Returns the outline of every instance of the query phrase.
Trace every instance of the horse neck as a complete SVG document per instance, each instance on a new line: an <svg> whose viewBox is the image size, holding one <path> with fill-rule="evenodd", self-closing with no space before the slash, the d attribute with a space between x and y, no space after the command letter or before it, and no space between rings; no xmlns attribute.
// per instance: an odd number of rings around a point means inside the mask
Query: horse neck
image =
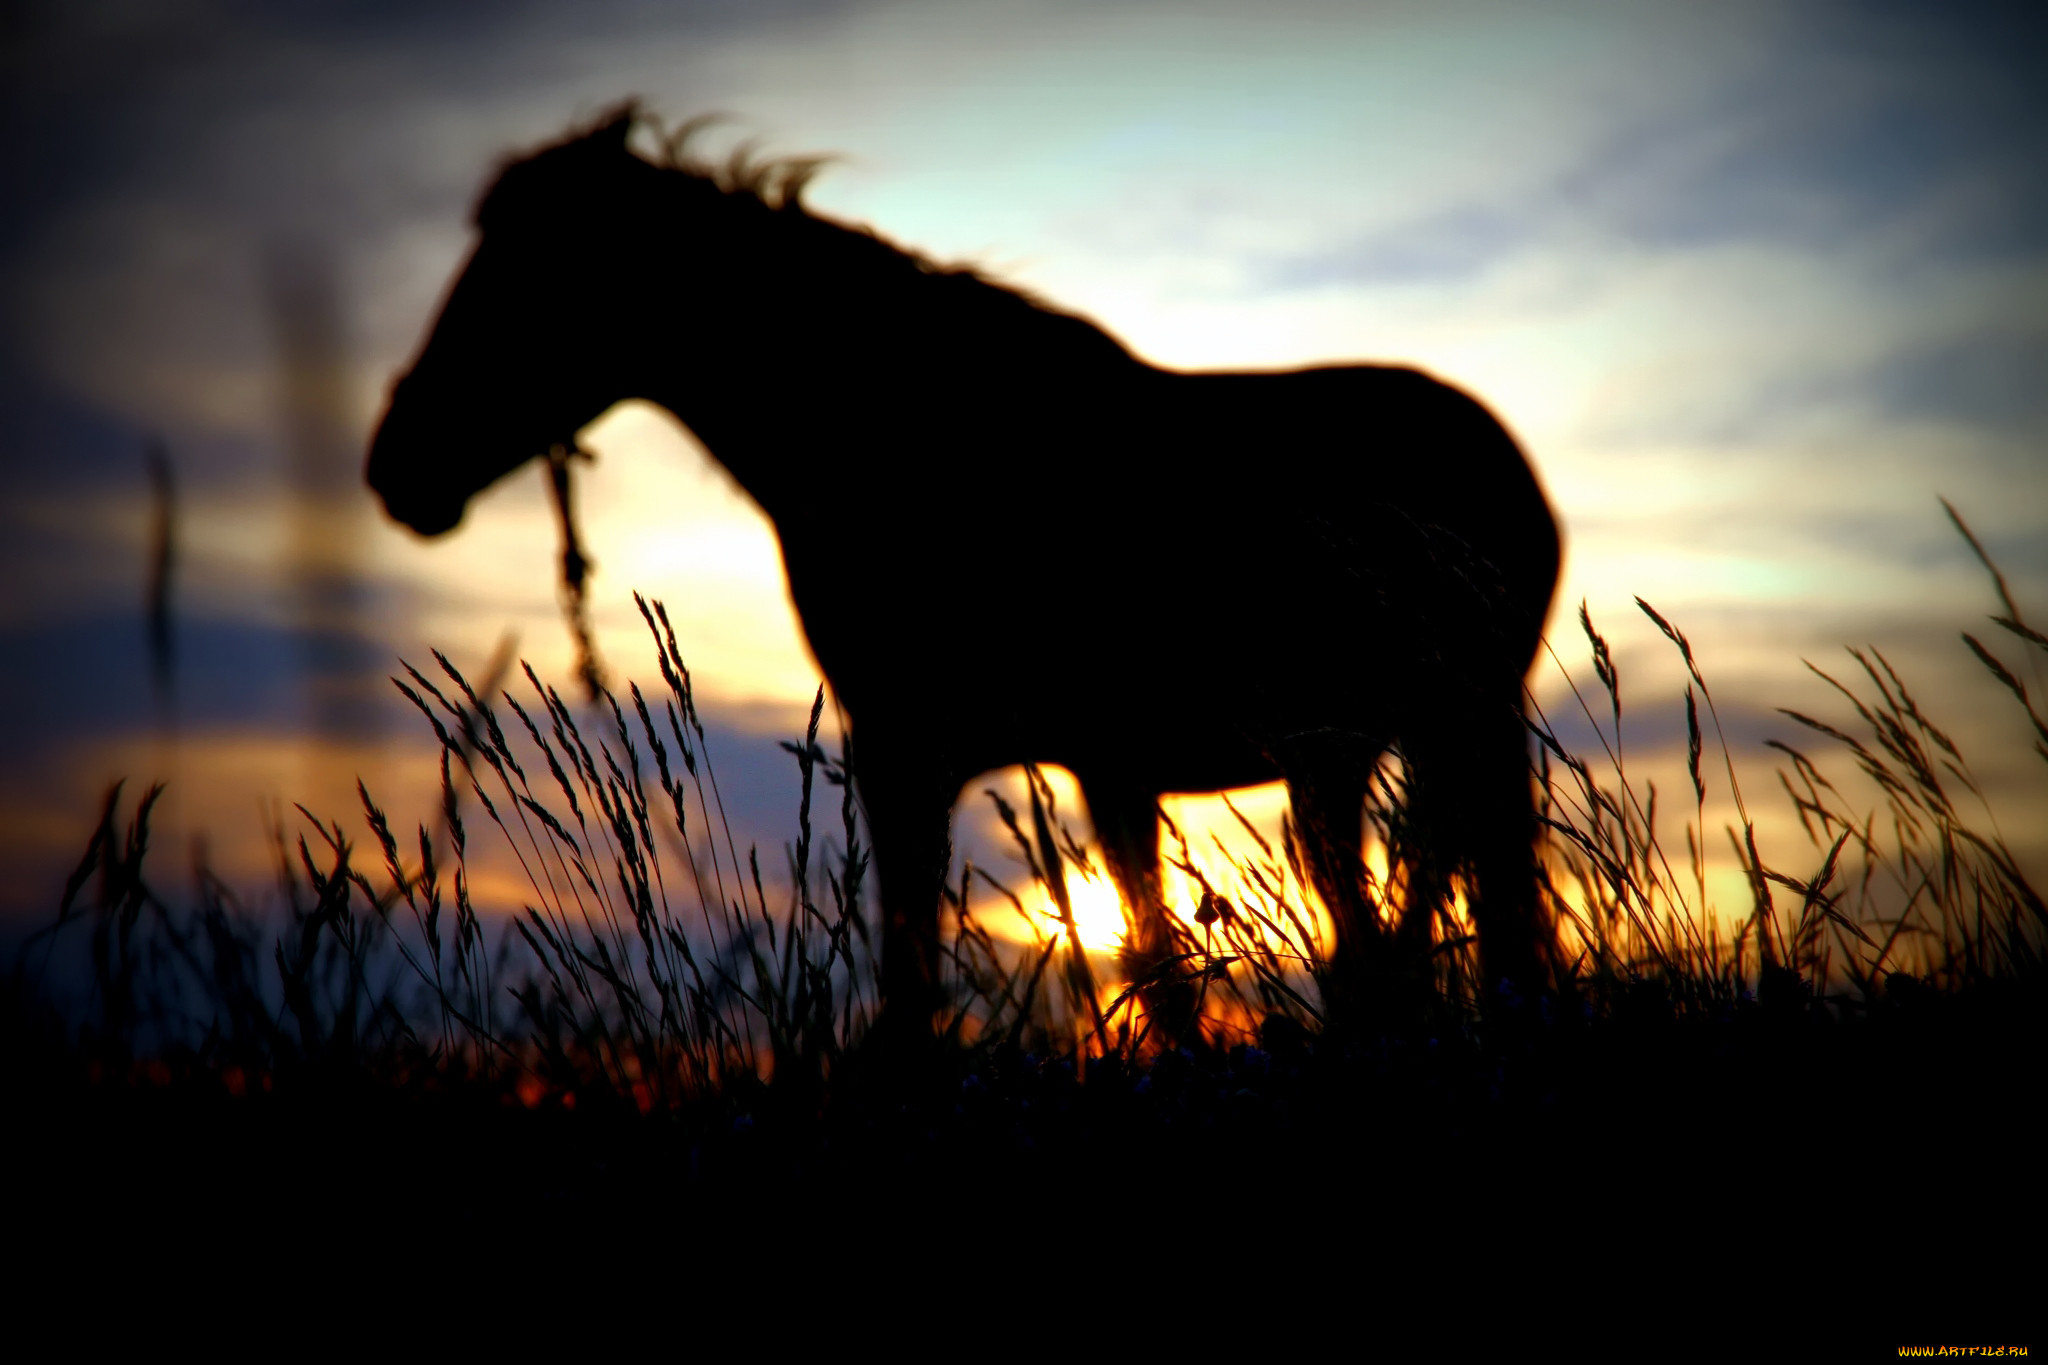
<svg viewBox="0 0 2048 1365"><path fill-rule="evenodd" d="M669 409L780 525L825 513L846 496L868 495L899 466L928 456L925 434L963 405L973 406L1047 368L1093 370L1135 364L1116 342L1082 319L1043 313L997 287L968 277L933 277L887 247L826 219L777 217L759 221L762 236L748 272L723 262L718 277L706 276L701 259L676 261L657 291L639 284L641 336L626 338L652 375L645 397Z"/></svg>
<svg viewBox="0 0 2048 1365"><path fill-rule="evenodd" d="M814 430L834 407L845 382L859 382L816 353L833 349L817 343L831 303L778 285L775 272L703 245L707 235L704 199L678 192L651 196L634 205L636 221L617 238L645 246L618 254L593 303L585 334L604 339L587 357L603 387L656 403L671 412L772 516L789 503L796 487L816 474L823 446ZM741 238L742 245L757 253L763 245Z"/></svg>

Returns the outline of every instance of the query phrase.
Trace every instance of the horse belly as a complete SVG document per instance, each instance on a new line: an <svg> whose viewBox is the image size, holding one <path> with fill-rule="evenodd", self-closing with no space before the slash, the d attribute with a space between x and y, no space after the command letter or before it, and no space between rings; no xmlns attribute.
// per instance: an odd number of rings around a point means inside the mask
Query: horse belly
<svg viewBox="0 0 2048 1365"><path fill-rule="evenodd" d="M1020 669L1025 687L989 689L1008 694L994 708L1016 718L1003 762L1052 762L1082 774L1104 777L1153 792L1213 792L1275 780L1280 772L1271 759L1269 739L1233 697L1215 690L1226 674L1201 665L1186 670L1170 655L1112 658L1097 650L1075 651L1053 667Z"/></svg>

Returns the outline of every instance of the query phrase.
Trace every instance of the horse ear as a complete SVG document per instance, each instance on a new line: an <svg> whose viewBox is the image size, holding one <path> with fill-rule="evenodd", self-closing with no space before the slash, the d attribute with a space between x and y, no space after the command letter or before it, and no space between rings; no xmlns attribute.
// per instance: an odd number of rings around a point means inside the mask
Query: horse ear
<svg viewBox="0 0 2048 1365"><path fill-rule="evenodd" d="M640 113L639 102L635 99L628 99L606 111L582 141L596 150L624 153L628 151L630 136Z"/></svg>

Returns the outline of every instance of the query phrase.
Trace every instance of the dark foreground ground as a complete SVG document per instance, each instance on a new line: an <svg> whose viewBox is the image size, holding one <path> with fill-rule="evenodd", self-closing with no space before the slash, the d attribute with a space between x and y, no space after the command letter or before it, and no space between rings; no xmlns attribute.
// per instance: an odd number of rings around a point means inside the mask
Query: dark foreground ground
<svg viewBox="0 0 2048 1365"><path fill-rule="evenodd" d="M361 1273L473 1277L551 1302L645 1277L668 1312L727 1314L746 1301L795 1304L844 1293L862 1304L977 1313L989 1331L1055 1341L1077 1304L1131 1320L1245 1332L1315 1329L1335 1344L1538 1341L1582 1355L1669 1359L1712 1344L1772 1357L1795 1342L1813 1359L1895 1357L1899 1344L2033 1345L2044 1316L2044 1014L2038 992L1988 987L1959 995L1898 999L1844 1018L1796 1007L1680 1019L1656 1002L1591 1022L1542 1011L1488 1033L1347 1044L1272 1027L1259 1047L1165 1054L1143 1068L1000 1054L941 1061L917 1077L843 1074L828 1093L766 1087L679 1112L645 1115L592 1094L530 1108L486 1086L375 1081L361 1068L310 1069L230 1090L211 1070L112 1084L71 1051L16 1028L9 1116L14 1240L45 1267L117 1266L158 1279L220 1266L221 1285Z"/></svg>

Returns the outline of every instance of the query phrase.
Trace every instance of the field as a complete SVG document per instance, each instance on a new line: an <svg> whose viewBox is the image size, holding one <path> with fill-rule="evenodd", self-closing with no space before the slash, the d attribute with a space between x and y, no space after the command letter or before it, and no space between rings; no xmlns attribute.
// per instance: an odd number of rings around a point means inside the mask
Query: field
<svg viewBox="0 0 2048 1365"><path fill-rule="evenodd" d="M1705 1340L1787 1338L1889 1354L1901 1343L2024 1344L2037 1320L2042 1192L2031 1143L2043 1098L2045 904L2003 839L1970 817L1971 770L1880 653L1854 652L1838 718L1794 716L1814 743L1782 748L1784 785L1810 846L1762 849L1716 720L1709 680L1680 628L1643 606L1686 663L1690 792L1680 853L1653 791L1632 787L1620 750L1621 686L1600 631L1581 617L1597 688L1582 699L1604 752L1578 755L1532 717L1547 896L1562 944L1551 990L1486 993L1454 879L1432 877L1405 821L1399 765L1388 766L1367 814L1384 857L1369 887L1402 958L1370 986L1333 980L1291 832L1238 872L1255 894L1206 894L1167 976L1133 983L1080 945L1067 904L1068 873L1096 871L1034 772L1029 810L1002 810L1049 914L1034 946L990 934L986 908L1023 893L971 868L947 892L949 1007L927 1052L874 1047L877 945L851 751L819 745L823 697L790 752L803 785L783 896L731 838L681 653L658 605L643 605L663 684L575 708L528 670L519 688L474 687L445 661L398 680L442 744L439 827L394 831L369 791L347 822L312 813L279 841L280 903L251 906L211 878L186 902L160 894L149 862L152 792L112 793L54 920L13 964L5 1020L17 1119L39 1174L19 1198L62 1245L157 1263L179 1246L363 1248L400 1233L466 1264L495 1245L623 1257L647 1273L747 1277L792 1296L887 1276L846 1259L863 1246L917 1272L934 1302L952 1253L988 1286L1040 1285L1193 1318L1337 1315L1374 1340L1402 1325L1657 1358ZM2048 643L2007 596L1997 635L1964 637L2045 740L2048 729L2021 679ZM1743 820L1725 832L1751 890L1746 905L1708 908L1703 829L1708 784L1726 783ZM469 870L484 840L518 860L529 892L516 918L480 911ZM1164 1038L1147 1005L1175 986L1200 998L1202 1025Z"/></svg>

